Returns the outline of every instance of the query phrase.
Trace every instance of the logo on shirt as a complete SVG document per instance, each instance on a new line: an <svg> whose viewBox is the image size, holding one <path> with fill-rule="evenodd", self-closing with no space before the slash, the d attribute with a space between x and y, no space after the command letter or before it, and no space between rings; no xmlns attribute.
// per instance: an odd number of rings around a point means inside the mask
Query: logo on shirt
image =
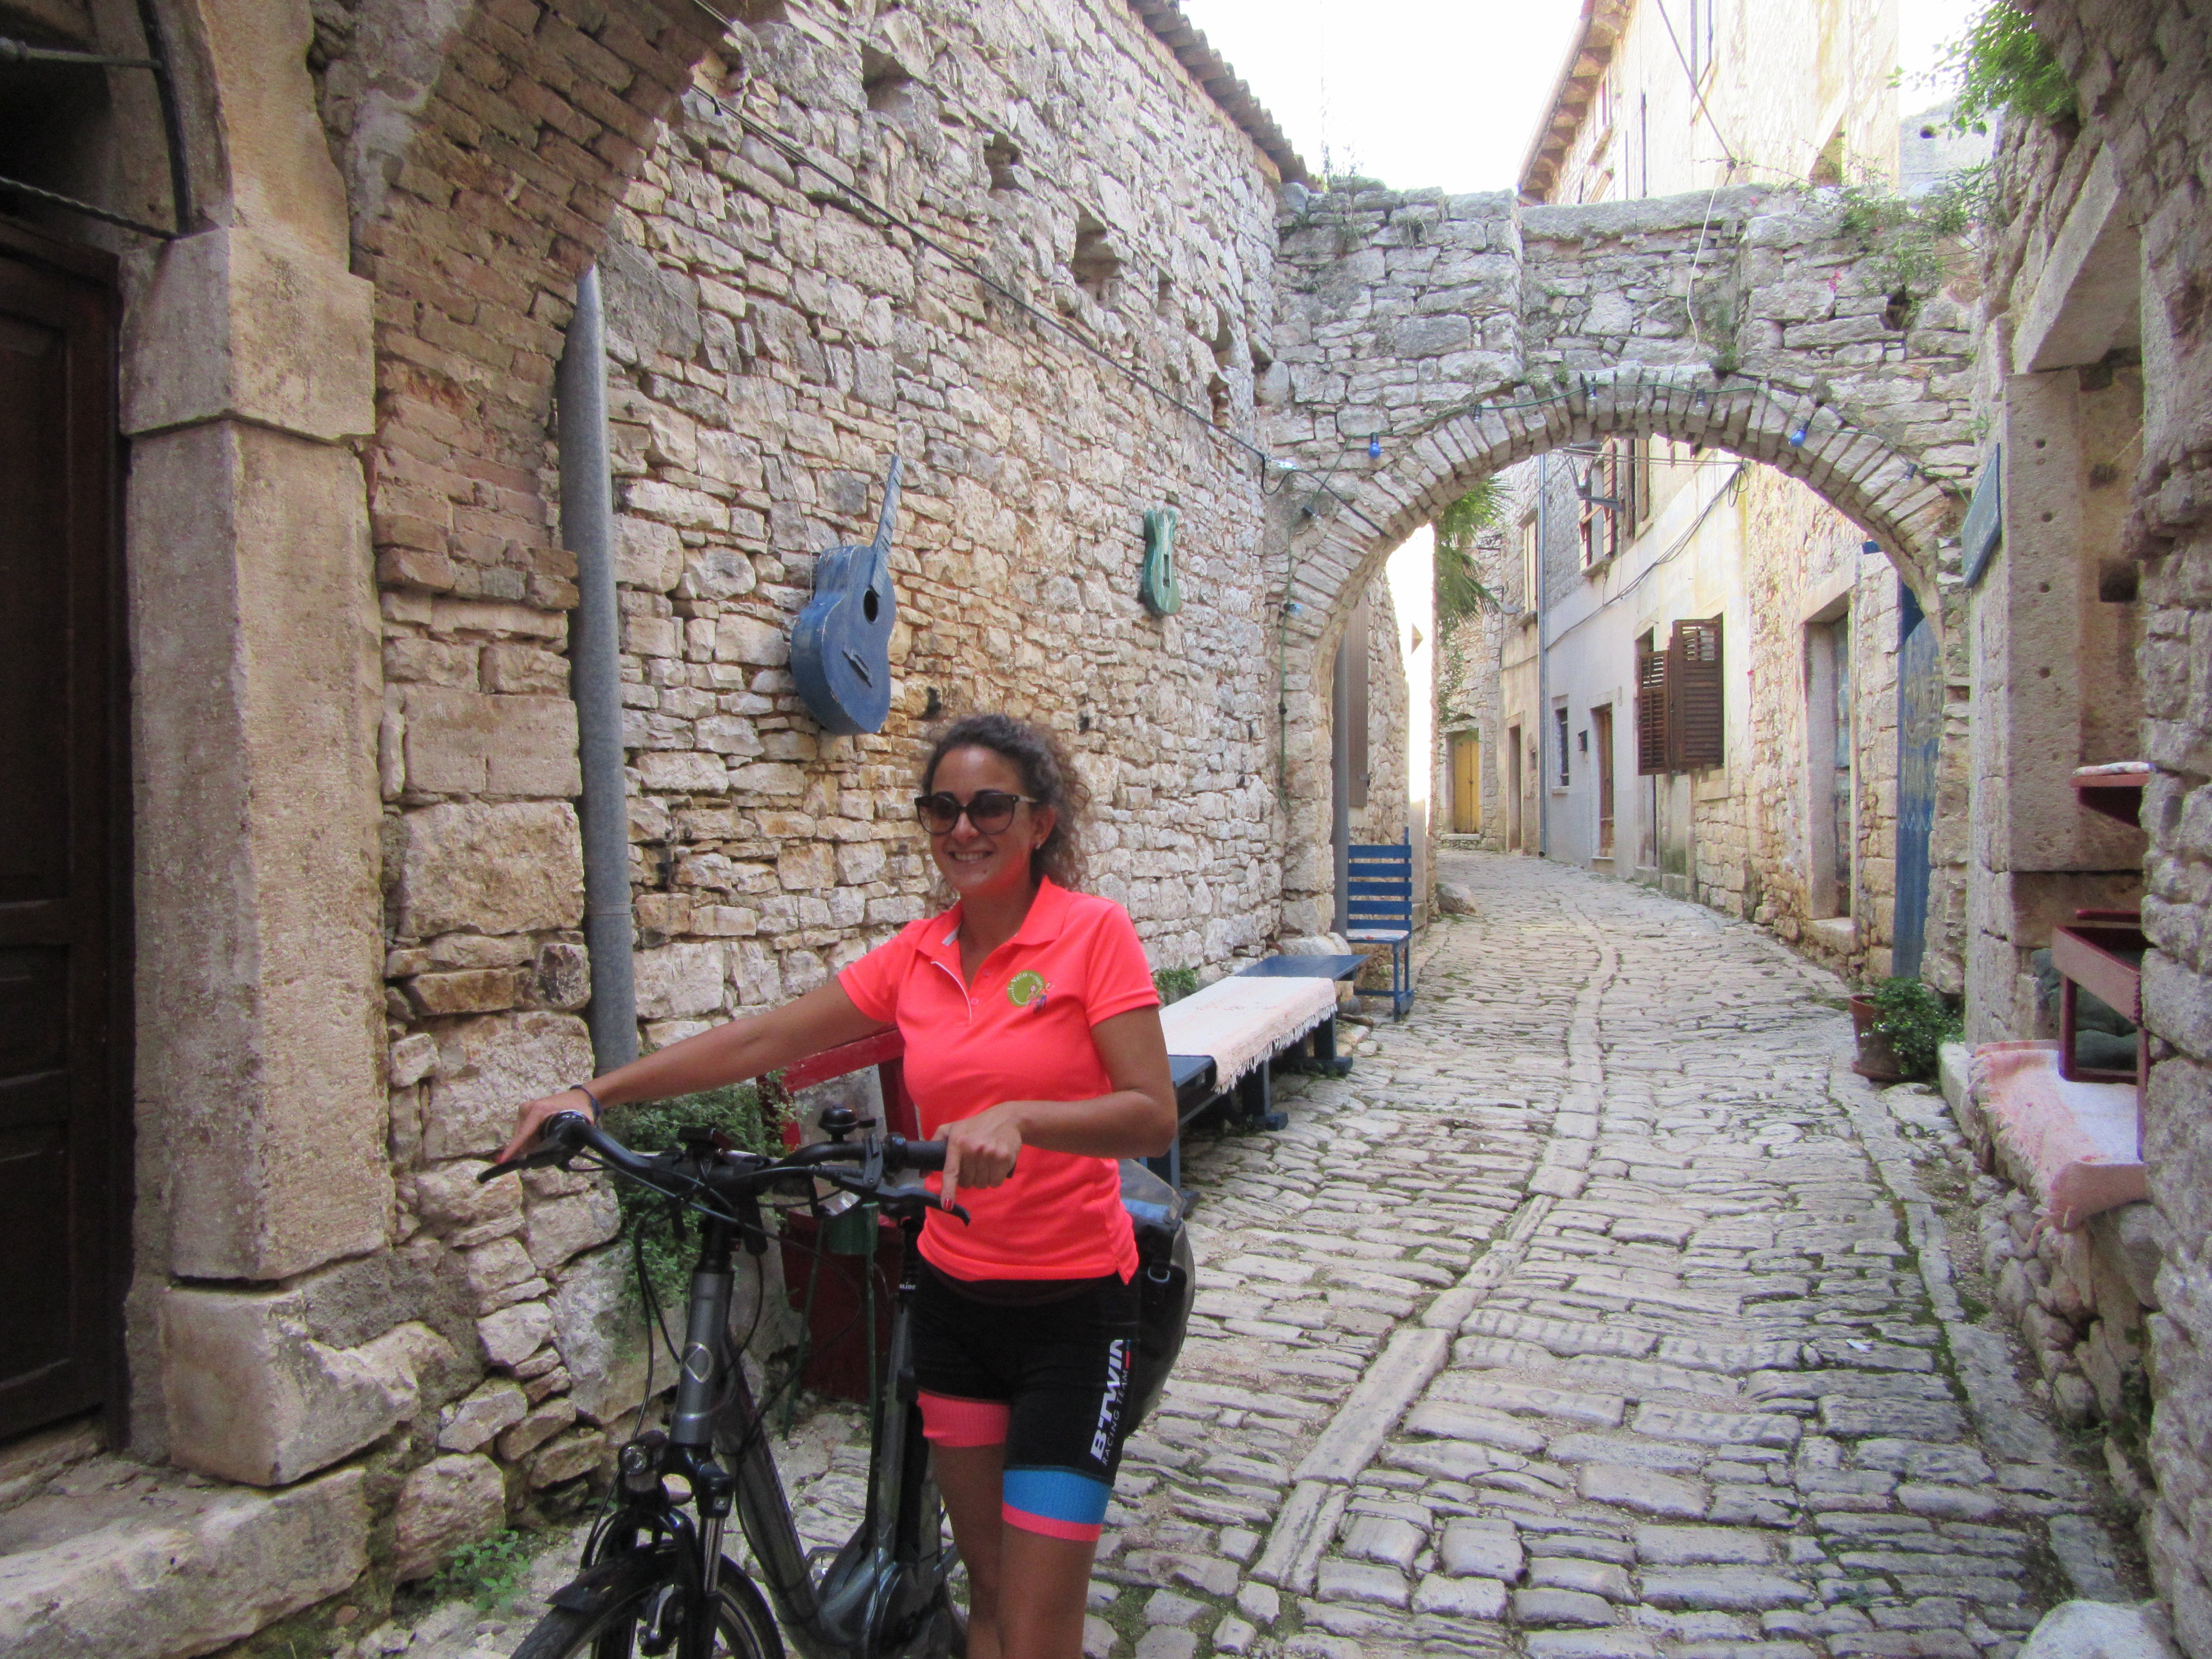
<svg viewBox="0 0 2212 1659"><path fill-rule="evenodd" d="M1048 985L1043 975L1035 970L1024 970L1012 977L1007 988L1007 995L1011 1003L1017 1007L1041 1009L1046 1001L1048 991Z"/></svg>

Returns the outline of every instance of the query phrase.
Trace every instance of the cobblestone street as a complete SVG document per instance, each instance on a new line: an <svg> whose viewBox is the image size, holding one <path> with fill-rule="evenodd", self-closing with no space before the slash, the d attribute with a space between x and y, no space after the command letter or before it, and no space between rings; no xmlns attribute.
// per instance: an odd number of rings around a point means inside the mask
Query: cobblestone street
<svg viewBox="0 0 2212 1659"><path fill-rule="evenodd" d="M1478 915L1438 923L1412 1016L1379 1029L1346 1080L1289 1085L1286 1130L1188 1147L1202 1283L1190 1340L1163 1409L1131 1443L1093 1593L1091 1654L1182 1659L1199 1654L1527 1653L1534 1658L2006 1659L2043 1610L2069 1595L2132 1600L2140 1583L2117 1555L2090 1479L2025 1398L2004 1338L1966 1316L1944 1211L1966 1191L1939 1099L1916 1087L1880 1093L1854 1075L1838 983L1749 927L1638 888L1525 859L1448 854L1439 873L1474 890ZM863 1461L849 1417L824 1413L787 1449L807 1531L826 1542L848 1525ZM520 1626L445 1613L391 1652L503 1651Z"/></svg>

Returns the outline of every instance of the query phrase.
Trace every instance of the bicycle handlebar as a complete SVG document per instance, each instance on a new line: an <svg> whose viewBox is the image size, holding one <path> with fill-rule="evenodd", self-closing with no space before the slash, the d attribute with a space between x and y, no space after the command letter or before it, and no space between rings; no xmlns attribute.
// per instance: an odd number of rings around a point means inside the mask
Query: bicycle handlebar
<svg viewBox="0 0 2212 1659"><path fill-rule="evenodd" d="M963 1206L945 1206L935 1194L919 1186L886 1186L884 1175L943 1170L946 1148L943 1141L912 1141L898 1135L805 1145L781 1159L734 1150L712 1152L693 1161L700 1167L687 1171L672 1153L641 1154L624 1146L579 1112L561 1112L546 1120L539 1130L537 1148L516 1159L495 1163L477 1176L479 1184L521 1170L560 1165L588 1149L616 1172L665 1194L665 1176L686 1178L693 1188L720 1196L750 1196L780 1179L815 1176L866 1199L897 1203L918 1203L969 1220ZM836 1166L857 1163L862 1168L849 1172Z"/></svg>

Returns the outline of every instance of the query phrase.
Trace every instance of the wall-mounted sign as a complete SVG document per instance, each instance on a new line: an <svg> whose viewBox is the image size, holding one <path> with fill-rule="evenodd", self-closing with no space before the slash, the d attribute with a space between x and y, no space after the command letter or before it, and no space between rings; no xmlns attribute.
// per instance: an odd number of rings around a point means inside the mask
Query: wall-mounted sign
<svg viewBox="0 0 2212 1659"><path fill-rule="evenodd" d="M1973 491L1961 531L1961 560L1965 581L1969 588L1978 586L2002 540L2002 446L1995 446Z"/></svg>
<svg viewBox="0 0 2212 1659"><path fill-rule="evenodd" d="M872 544L844 544L821 554L816 563L813 592L792 630L791 665L801 699L826 731L848 735L880 731L888 715L890 696L888 649L896 619L896 600L887 560L899 497L901 459L894 454L890 464L878 529Z"/></svg>
<svg viewBox="0 0 2212 1659"><path fill-rule="evenodd" d="M1183 597L1175 562L1173 542L1180 515L1174 507L1146 512L1143 519L1145 546L1139 592L1143 603L1154 616L1174 615L1182 608Z"/></svg>

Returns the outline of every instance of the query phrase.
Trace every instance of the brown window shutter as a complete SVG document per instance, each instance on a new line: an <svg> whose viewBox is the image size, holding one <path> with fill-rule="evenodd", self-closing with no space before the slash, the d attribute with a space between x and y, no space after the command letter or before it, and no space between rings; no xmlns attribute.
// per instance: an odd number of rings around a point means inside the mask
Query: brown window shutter
<svg viewBox="0 0 2212 1659"><path fill-rule="evenodd" d="M1668 772L1667 653L1639 642L1636 657L1636 719L1639 776Z"/></svg>
<svg viewBox="0 0 2212 1659"><path fill-rule="evenodd" d="M1675 622L1666 665L1669 769L1685 771L1721 765L1723 761L1724 710L1721 617L1706 619L1681 619Z"/></svg>

